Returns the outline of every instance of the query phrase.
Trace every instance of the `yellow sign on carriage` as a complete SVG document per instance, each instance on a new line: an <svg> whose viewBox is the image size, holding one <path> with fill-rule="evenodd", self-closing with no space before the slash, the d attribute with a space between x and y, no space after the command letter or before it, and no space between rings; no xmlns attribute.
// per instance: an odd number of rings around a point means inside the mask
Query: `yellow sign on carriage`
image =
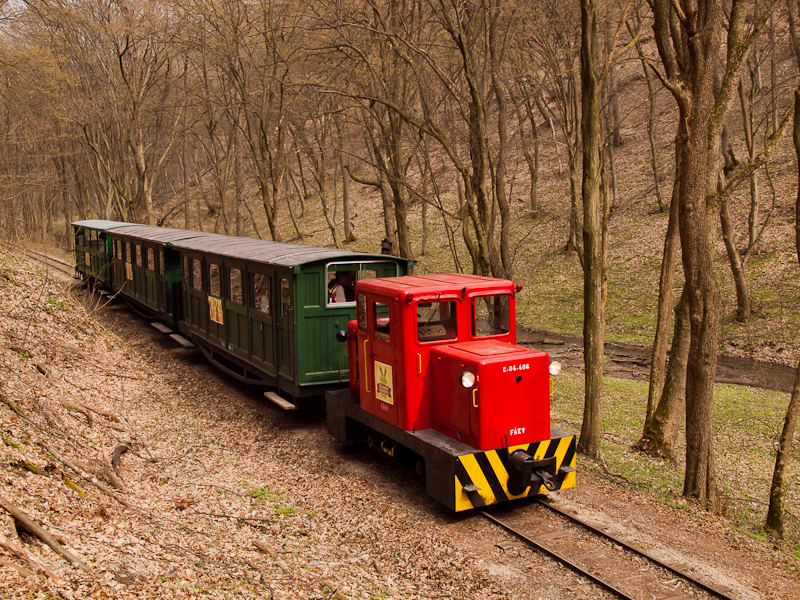
<svg viewBox="0 0 800 600"><path fill-rule="evenodd" d="M223 308L221 299L210 296L208 298L209 303L210 317L211 320L219 324L223 324Z"/></svg>

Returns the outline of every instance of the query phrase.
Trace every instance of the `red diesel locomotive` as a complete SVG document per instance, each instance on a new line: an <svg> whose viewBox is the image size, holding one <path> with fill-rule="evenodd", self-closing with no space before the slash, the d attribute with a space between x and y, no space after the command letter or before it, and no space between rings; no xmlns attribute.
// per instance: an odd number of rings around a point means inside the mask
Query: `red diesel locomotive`
<svg viewBox="0 0 800 600"><path fill-rule="evenodd" d="M362 279L356 285L357 319L337 336L348 344L350 388L326 393L328 431L341 443L363 438L392 455L409 451L415 458L418 473L425 473L427 493L453 510L460 511L575 486L575 436L550 425L550 361L548 354L516 345L515 287L512 281L458 274Z"/></svg>

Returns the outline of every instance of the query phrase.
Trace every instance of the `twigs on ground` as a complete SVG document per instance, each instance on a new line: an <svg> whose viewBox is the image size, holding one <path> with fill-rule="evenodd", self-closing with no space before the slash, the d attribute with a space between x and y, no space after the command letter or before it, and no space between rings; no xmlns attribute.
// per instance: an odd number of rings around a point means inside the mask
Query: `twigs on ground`
<svg viewBox="0 0 800 600"><path fill-rule="evenodd" d="M45 566L43 562L26 550L6 537L0 534L0 546L14 556L26 563L33 571L33 573L9 561L3 561L7 566L11 566L18 570L22 576L26 576L40 573L44 574L58 583L59 579L52 570Z"/></svg>
<svg viewBox="0 0 800 600"><path fill-rule="evenodd" d="M118 495L115 491L111 489L100 481L95 476L90 474L40 441L38 443L43 449L51 454L58 460L85 480L90 482L103 492L124 506L131 508L137 508L137 507Z"/></svg>
<svg viewBox="0 0 800 600"><path fill-rule="evenodd" d="M50 534L39 525L32 520L28 515L12 503L0 496L0 505L13 516L16 521L46 544L54 551L74 566L79 568L92 576L93 574L92 570L81 560L64 547ZM2 541L12 543L4 536L2 536Z"/></svg>

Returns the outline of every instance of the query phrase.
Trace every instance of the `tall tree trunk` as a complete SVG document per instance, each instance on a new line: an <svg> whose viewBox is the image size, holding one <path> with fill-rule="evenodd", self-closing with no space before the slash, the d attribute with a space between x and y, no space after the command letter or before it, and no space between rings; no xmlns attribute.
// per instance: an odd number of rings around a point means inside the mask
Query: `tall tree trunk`
<svg viewBox="0 0 800 600"><path fill-rule="evenodd" d="M354 241L355 237L352 230L352 225L350 212L349 175L349 166L342 163L341 167L342 177L342 197L343 211L344 233L344 241L347 243Z"/></svg>
<svg viewBox="0 0 800 600"><path fill-rule="evenodd" d="M191 217L189 191L188 143L189 130L188 115L188 111L186 108L183 113L182 159L183 175L184 224L184 229L188 230L191 229ZM188 106L189 89L188 84L188 69L184 69L183 79L184 91L186 106Z"/></svg>
<svg viewBox="0 0 800 600"><path fill-rule="evenodd" d="M776 455L776 461L770 491L770 499L766 523L766 527L776 532L782 536L784 532L784 510L786 487L786 474L792 453L794 436L800 412L800 363L798 363L795 383L783 424L778 449Z"/></svg>
<svg viewBox="0 0 800 600"><path fill-rule="evenodd" d="M585 384L584 413L579 445L588 456L599 457L602 432L602 396L605 320L606 282L605 262L606 256L607 208L607 195L602 188L603 170L601 119L601 98L602 80L598 78L596 63L596 43L597 35L596 8L593 0L581 0L581 62L583 169L582 196L583 206L584 339Z"/></svg>
<svg viewBox="0 0 800 600"><path fill-rule="evenodd" d="M662 195L660 185L660 175L659 170L655 136L656 112L655 96L656 92L654 88L650 68L648 65L640 42L637 40L635 46L642 68L648 91L648 119L647 128L650 151L650 161L654 179L654 188L659 209L660 212L664 212L666 208ZM636 31L633 26L629 24L627 29L633 38ZM641 24L641 18L637 7L636 12L637 26Z"/></svg>
<svg viewBox="0 0 800 600"><path fill-rule="evenodd" d="M679 188L679 173L676 172L674 183L667 231L665 236L657 306L657 322L653 345L647 408L644 427L645 435L659 399L662 395L664 384L670 318L673 306L673 291L675 276L675 268L678 256L679 244L679 212L680 202L678 194Z"/></svg>
<svg viewBox="0 0 800 600"><path fill-rule="evenodd" d="M795 430L800 414L800 363L798 363L795 383L784 421L779 444L770 492L770 502L765 526L783 535L785 483L788 464L793 452ZM793 135L793 140L797 161L797 171L798 177L795 210L795 235L796 253L800 265L800 87L795 92ZM787 0L792 46L798 67L800 68L800 37L798 36L796 16L799 3L795 0Z"/></svg>
<svg viewBox="0 0 800 600"><path fill-rule="evenodd" d="M683 293L675 309L675 320L672 345L665 380L659 400L651 418L646 423L642 437L634 446L649 453L664 456L674 461L674 448L685 411L685 399L687 364L690 339L690 331L687 293Z"/></svg>
<svg viewBox="0 0 800 600"><path fill-rule="evenodd" d="M720 210L720 214L722 234L733 276L737 300L737 306L736 321L744 323L750 319L751 311L750 298L744 271L744 267L735 242L735 235L729 209L728 201L724 201L721 205Z"/></svg>

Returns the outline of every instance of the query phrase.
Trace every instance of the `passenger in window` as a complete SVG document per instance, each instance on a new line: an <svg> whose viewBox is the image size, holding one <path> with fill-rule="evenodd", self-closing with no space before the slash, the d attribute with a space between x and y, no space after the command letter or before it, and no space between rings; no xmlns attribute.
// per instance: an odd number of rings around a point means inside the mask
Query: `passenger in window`
<svg viewBox="0 0 800 600"><path fill-rule="evenodd" d="M337 271L334 279L330 281L328 286L329 296L329 303L351 302L355 300L354 282L355 278L353 271Z"/></svg>

